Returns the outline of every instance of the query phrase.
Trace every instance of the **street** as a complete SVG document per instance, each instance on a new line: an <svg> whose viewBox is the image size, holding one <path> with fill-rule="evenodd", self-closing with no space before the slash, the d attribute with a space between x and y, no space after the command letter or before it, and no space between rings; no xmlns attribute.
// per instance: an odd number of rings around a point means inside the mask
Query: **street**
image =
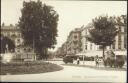
<svg viewBox="0 0 128 83"><path fill-rule="evenodd" d="M127 5L126 1L96 1L82 0L78 1L74 0L70 1L66 0L61 1L57 0L12 0L1 0L1 33L0 37L1 41L0 58L0 82L88 82L92 83L93 82L102 83L106 82L119 83L127 83L127 14Z"/></svg>
<svg viewBox="0 0 128 83"><path fill-rule="evenodd" d="M126 71L112 71L102 70L98 70L91 68L82 67L66 66L60 64L64 64L63 63L62 61L50 61L48 62L54 63L60 65L64 67L64 69L59 71L53 72L44 73L36 74L32 74L16 75L2 75L1 77L1 81L3 82L7 81L12 82L18 82L16 81L21 82L121 82L126 83L126 73L127 75Z"/></svg>

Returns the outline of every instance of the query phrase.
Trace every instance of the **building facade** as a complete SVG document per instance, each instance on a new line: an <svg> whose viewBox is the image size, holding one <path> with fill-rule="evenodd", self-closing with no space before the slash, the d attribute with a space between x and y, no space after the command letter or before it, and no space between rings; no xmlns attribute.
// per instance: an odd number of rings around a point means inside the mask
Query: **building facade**
<svg viewBox="0 0 128 83"><path fill-rule="evenodd" d="M81 38L82 46L82 52L90 51L95 50L100 50L99 47L99 45L94 45L96 44L89 42L91 41L88 41L86 37L89 35L90 35L89 30L89 28L93 27L91 23L90 22L87 26L82 29L81 34L81 36L82 40Z"/></svg>
<svg viewBox="0 0 128 83"><path fill-rule="evenodd" d="M9 38L14 42L15 46L15 55L13 55L13 60L17 60L20 61L18 60L27 61L32 61L36 60L37 56L33 51L33 49L29 47L27 47L23 45L24 43L23 44L24 41L21 34L20 28L16 25L15 26L10 24L11 25L7 26L3 24L2 23L1 29L1 33L4 37L5 36Z"/></svg>
<svg viewBox="0 0 128 83"><path fill-rule="evenodd" d="M119 30L119 32L115 38L115 42L110 46L108 46L104 49L108 50L113 49L111 50L118 51L126 51L127 47L127 24L124 19L124 18L121 17L123 16L119 17L120 19L118 22L116 17L116 19L114 18L116 21L115 25ZM101 51L102 50L99 45L95 45L95 44L90 42L90 41L87 40L86 36L90 35L89 34L89 28L94 26L90 23L82 29L81 34L82 40L81 38L82 46L82 52L84 53L90 51Z"/></svg>
<svg viewBox="0 0 128 83"><path fill-rule="evenodd" d="M5 26L7 25L2 24L1 29L1 33L2 35L7 37L11 39L14 43L16 47L15 51L19 51L18 50L17 48L21 45L23 44L23 39L19 28L16 24L15 26L11 24L9 26Z"/></svg>
<svg viewBox="0 0 128 83"><path fill-rule="evenodd" d="M124 18L121 16L119 21L117 22L116 22L115 26L119 29L119 33L118 34L115 38L115 42L113 44L113 46L112 44L110 48L116 50L126 50L127 48L127 23L126 23Z"/></svg>
<svg viewBox="0 0 128 83"><path fill-rule="evenodd" d="M80 52L81 50L81 32L82 28L75 28L75 30L71 31L67 39L66 48L67 46L66 50L67 48L67 54L75 54Z"/></svg>
<svg viewBox="0 0 128 83"><path fill-rule="evenodd" d="M99 54L98 55L102 56L102 49L100 45L94 45L96 44L89 42L91 41L88 41L86 37L89 35L90 35L89 30L90 28L94 27L92 23L90 23L85 26L80 27L82 28L77 28L70 32L69 37L68 35L67 40L58 50L58 52L61 54L74 55L79 54L77 55L81 54L79 55L86 54L91 55L91 54L95 55ZM119 29L119 32L115 38L115 42L110 46L108 46L104 49L109 50L111 50L109 49L116 51L126 51L127 47L127 17L124 15L121 16L117 18L118 17L114 17L111 19L114 19L116 23L115 22L115 26Z"/></svg>

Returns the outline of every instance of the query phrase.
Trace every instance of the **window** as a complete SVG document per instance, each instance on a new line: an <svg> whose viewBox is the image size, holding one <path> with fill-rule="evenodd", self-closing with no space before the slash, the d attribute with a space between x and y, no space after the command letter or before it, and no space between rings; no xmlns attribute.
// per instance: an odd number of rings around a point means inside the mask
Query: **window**
<svg viewBox="0 0 128 83"><path fill-rule="evenodd" d="M77 35L75 35L74 37L76 40L77 36Z"/></svg>
<svg viewBox="0 0 128 83"><path fill-rule="evenodd" d="M121 35L119 33L118 38L118 49L121 49L121 41L122 43L121 39Z"/></svg>
<svg viewBox="0 0 128 83"><path fill-rule="evenodd" d="M24 48L24 51L26 51L26 48Z"/></svg>
<svg viewBox="0 0 128 83"><path fill-rule="evenodd" d="M92 44L90 44L90 50L92 50Z"/></svg>
<svg viewBox="0 0 128 83"><path fill-rule="evenodd" d="M87 50L87 45L85 45L85 50Z"/></svg>
<svg viewBox="0 0 128 83"><path fill-rule="evenodd" d="M86 32L87 36L89 34L89 30L87 28Z"/></svg>
<svg viewBox="0 0 128 83"><path fill-rule="evenodd" d="M17 42L20 42L20 39L17 39Z"/></svg>
<svg viewBox="0 0 128 83"><path fill-rule="evenodd" d="M73 41L74 45L77 45L78 43L78 41Z"/></svg>
<svg viewBox="0 0 128 83"><path fill-rule="evenodd" d="M119 32L121 32L121 27L119 25Z"/></svg>
<svg viewBox="0 0 128 83"><path fill-rule="evenodd" d="M121 27L121 31L124 32L124 28L126 27Z"/></svg>
<svg viewBox="0 0 128 83"><path fill-rule="evenodd" d="M11 37L16 38L16 37L15 33L12 33Z"/></svg>
<svg viewBox="0 0 128 83"><path fill-rule="evenodd" d="M125 35L124 38L124 48L127 49L127 35Z"/></svg>
<svg viewBox="0 0 128 83"><path fill-rule="evenodd" d="M19 33L18 36L19 37L22 35Z"/></svg>
<svg viewBox="0 0 128 83"><path fill-rule="evenodd" d="M113 43L112 46L113 49L115 49L115 43Z"/></svg>
<svg viewBox="0 0 128 83"><path fill-rule="evenodd" d="M119 42L118 46L119 44L118 49L121 49L121 44Z"/></svg>
<svg viewBox="0 0 128 83"><path fill-rule="evenodd" d="M20 50L17 50L17 52L20 52Z"/></svg>
<svg viewBox="0 0 128 83"><path fill-rule="evenodd" d="M32 51L30 50L32 49L28 48L28 52Z"/></svg>
<svg viewBox="0 0 128 83"><path fill-rule="evenodd" d="M88 42L87 38L85 38L85 42Z"/></svg>
<svg viewBox="0 0 128 83"><path fill-rule="evenodd" d="M8 32L7 34L8 38L10 35Z"/></svg>

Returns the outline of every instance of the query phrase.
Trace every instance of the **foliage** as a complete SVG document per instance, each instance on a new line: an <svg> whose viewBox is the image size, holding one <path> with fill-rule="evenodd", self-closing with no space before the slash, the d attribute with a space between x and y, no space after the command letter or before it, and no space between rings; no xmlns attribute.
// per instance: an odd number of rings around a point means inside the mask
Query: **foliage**
<svg viewBox="0 0 128 83"><path fill-rule="evenodd" d="M15 47L15 43L9 38L1 35L1 47L0 51L1 53L5 53L6 49L7 51L6 45L8 45L8 49L9 51L13 50L14 52Z"/></svg>
<svg viewBox="0 0 128 83"><path fill-rule="evenodd" d="M47 6L49 5L43 4L38 0L37 2L33 1L27 2L24 1L23 5L23 9L21 11L22 15L19 20L19 26L21 30L23 37L25 41L25 45L28 45L34 48L37 53L44 55L46 55L48 47L49 48L54 48L54 46L57 42L56 43L57 31L57 24L59 15L57 13L53 8L52 6ZM42 59L42 56L41 57Z"/></svg>
<svg viewBox="0 0 128 83"><path fill-rule="evenodd" d="M58 71L64 69L62 67L55 64L50 63L41 61L35 61L33 62L16 62L4 63L0 63L1 67L1 71L3 72L0 72L0 75L6 75L7 73L14 74L27 74L42 73L49 72Z"/></svg>
<svg viewBox="0 0 128 83"><path fill-rule="evenodd" d="M104 55L104 49L106 46L110 46L115 40L115 36L116 36L118 32L118 27L117 29L115 25L115 21L112 17L104 16L100 16L97 18L93 19L93 25L89 30L90 36L87 37L87 39L93 43L95 43L97 45L101 45L103 48L103 57Z"/></svg>

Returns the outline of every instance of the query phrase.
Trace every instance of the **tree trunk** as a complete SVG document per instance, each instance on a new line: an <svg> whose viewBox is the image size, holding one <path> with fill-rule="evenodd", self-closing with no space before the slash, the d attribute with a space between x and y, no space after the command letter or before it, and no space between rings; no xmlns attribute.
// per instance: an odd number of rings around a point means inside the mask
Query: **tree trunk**
<svg viewBox="0 0 128 83"><path fill-rule="evenodd" d="M44 48L44 56L43 54L45 60L46 58L46 48Z"/></svg>
<svg viewBox="0 0 128 83"><path fill-rule="evenodd" d="M48 57L47 52L47 48L45 48L45 52L44 54L46 61Z"/></svg>
<svg viewBox="0 0 128 83"><path fill-rule="evenodd" d="M33 36L33 51L34 53L35 45L35 41Z"/></svg>
<svg viewBox="0 0 128 83"><path fill-rule="evenodd" d="M43 60L45 57L44 58L45 53L45 50L46 49L42 48L41 56Z"/></svg>
<svg viewBox="0 0 128 83"><path fill-rule="evenodd" d="M43 59L47 59L47 48L44 47L38 50L39 55L39 59L42 60Z"/></svg>
<svg viewBox="0 0 128 83"><path fill-rule="evenodd" d="M105 49L105 46L103 46L103 59L105 57L104 53Z"/></svg>
<svg viewBox="0 0 128 83"><path fill-rule="evenodd" d="M42 50L42 59L47 59L47 48L43 47Z"/></svg>

